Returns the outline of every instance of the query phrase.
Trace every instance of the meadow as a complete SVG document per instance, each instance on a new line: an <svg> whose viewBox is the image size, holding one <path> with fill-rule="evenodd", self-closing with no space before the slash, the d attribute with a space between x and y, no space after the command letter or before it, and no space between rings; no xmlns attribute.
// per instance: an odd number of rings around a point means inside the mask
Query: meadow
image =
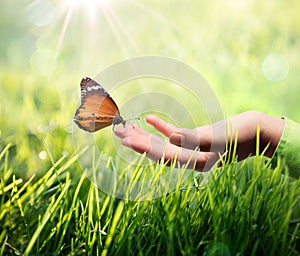
<svg viewBox="0 0 300 256"><path fill-rule="evenodd" d="M280 158L273 166L269 160L258 155L239 163L224 160L221 166L205 174L149 161L137 153L124 161L117 152L118 140L109 126L96 134L93 148L74 131L73 115L80 102L79 82L83 76L95 77L107 67L129 58L147 55L166 56L180 61L196 70L206 79L218 98L225 117L251 109L257 109L276 116L287 116L299 123L300 19L298 13L300 5L297 1L176 1L41 1L41 5L4 0L0 4L1 57L0 66L0 255L300 255L300 181L289 177L288 170ZM196 108L190 97L180 97L180 91L175 91L171 82L140 77L139 81L128 81L115 92L108 85L103 85L109 90L127 118L140 114L156 114L176 124L190 126L208 123L205 110ZM165 110L171 106L160 102L158 111L154 109L156 101L140 101L145 112L137 113L133 104L129 110L122 106L137 93L147 88L159 93L163 84L165 94L174 95L173 104L181 104L192 115L195 124L186 123L187 118ZM121 197L106 193L90 180L100 174L97 164L100 158L104 168L110 168L122 178L131 177ZM134 191L135 181L143 182L152 177L151 189L138 196L139 200L130 200L126 196ZM159 187L156 183L160 175L166 176L175 188L157 197ZM142 120L137 123L148 130L153 131ZM104 180L106 186L110 186L110 180Z"/></svg>

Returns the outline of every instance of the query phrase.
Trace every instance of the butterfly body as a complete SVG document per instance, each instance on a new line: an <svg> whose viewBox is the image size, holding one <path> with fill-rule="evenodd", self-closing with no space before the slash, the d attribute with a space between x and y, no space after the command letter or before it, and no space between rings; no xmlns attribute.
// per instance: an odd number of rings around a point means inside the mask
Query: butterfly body
<svg viewBox="0 0 300 256"><path fill-rule="evenodd" d="M114 101L103 87L95 81L90 78L83 78L80 84L81 92L81 104L75 113L74 120L78 127L86 131L90 132L94 132L104 128L108 126L113 125L113 127L118 124L126 125L126 122L120 115L119 109Z"/></svg>

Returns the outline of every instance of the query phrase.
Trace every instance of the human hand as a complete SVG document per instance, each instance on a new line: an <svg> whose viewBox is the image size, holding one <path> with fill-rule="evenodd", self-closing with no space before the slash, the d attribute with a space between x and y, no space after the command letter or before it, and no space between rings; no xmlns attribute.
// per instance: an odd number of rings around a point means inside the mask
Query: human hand
<svg viewBox="0 0 300 256"><path fill-rule="evenodd" d="M150 133L135 125L133 130L130 126L120 128L116 131L116 135L122 139L122 144L140 153L146 152L147 157L155 161L162 159L170 163L174 160L181 164L187 164L187 168L193 168L200 171L207 171L217 162L220 156L224 151L227 143L237 143L237 149L236 154L239 161L255 154L256 150L256 145L257 127L260 126L260 154L265 150L264 155L268 157L272 156L280 140L284 125L284 120L279 118L269 116L261 112L255 111L249 111L231 117L227 120L223 120L210 125L201 126L194 129L177 128L177 127L164 121L157 117L152 115L146 117L145 120L150 124L158 131L169 139L164 139L156 135ZM198 147L200 151L196 150Z"/></svg>
<svg viewBox="0 0 300 256"><path fill-rule="evenodd" d="M197 170L203 170L207 162L215 163L218 158L217 154L214 152L202 152L172 144L172 142L157 135L148 132L136 125L129 125L125 127L122 127L115 131L115 134L122 139L122 144L134 150L139 153L146 153L147 157L155 161L159 161L163 158L165 162L169 165L175 160L181 164L187 164L187 168L194 168ZM168 138L175 134L180 134L181 129L180 129L173 125L153 115L145 117L145 121L153 126L158 131Z"/></svg>

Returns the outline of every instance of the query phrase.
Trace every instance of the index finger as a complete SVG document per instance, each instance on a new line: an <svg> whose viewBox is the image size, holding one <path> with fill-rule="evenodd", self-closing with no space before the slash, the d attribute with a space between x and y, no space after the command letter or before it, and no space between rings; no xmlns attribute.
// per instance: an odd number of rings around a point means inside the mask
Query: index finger
<svg viewBox="0 0 300 256"><path fill-rule="evenodd" d="M153 115L150 115L145 118L146 122L150 124L156 129L166 136L169 137L170 137L171 134L175 133L179 133L180 131L177 127L171 124L164 121L158 117Z"/></svg>

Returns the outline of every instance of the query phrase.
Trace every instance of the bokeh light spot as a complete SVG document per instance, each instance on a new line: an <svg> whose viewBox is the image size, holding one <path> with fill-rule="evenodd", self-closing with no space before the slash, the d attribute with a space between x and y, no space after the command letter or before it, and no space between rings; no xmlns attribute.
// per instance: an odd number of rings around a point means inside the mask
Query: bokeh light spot
<svg viewBox="0 0 300 256"><path fill-rule="evenodd" d="M219 242L210 242L205 248L203 255L206 256L214 256L218 255L223 256L230 256L232 255L227 245L223 243Z"/></svg>
<svg viewBox="0 0 300 256"><path fill-rule="evenodd" d="M275 81L279 81L285 79L289 71L289 65L286 59L282 55L278 54L272 54L267 56L266 56L263 62L262 67L263 72L265 76L268 80Z"/></svg>
<svg viewBox="0 0 300 256"><path fill-rule="evenodd" d="M29 21L36 26L41 27L48 25L52 22L55 16L55 7L51 1L47 0L36 0L31 3L27 8L27 13Z"/></svg>

